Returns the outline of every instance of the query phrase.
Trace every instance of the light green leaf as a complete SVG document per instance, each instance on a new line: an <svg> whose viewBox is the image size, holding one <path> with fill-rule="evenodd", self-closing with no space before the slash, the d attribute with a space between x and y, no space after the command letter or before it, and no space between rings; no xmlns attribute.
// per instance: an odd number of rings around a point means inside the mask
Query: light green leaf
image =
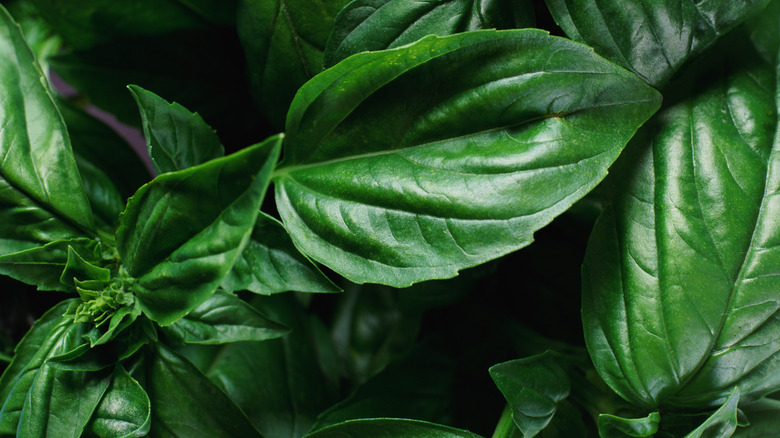
<svg viewBox="0 0 780 438"><path fill-rule="evenodd" d="M738 404L740 397L740 392L738 388L735 388L725 403L718 409L700 426L685 436L685 438L728 438L732 436L737 428L738 422L737 418Z"/></svg>
<svg viewBox="0 0 780 438"><path fill-rule="evenodd" d="M100 438L129 438L146 436L151 426L151 405L148 395L138 382L129 375L122 365L117 365L114 370L110 385L97 408L89 426L89 432Z"/></svg>
<svg viewBox="0 0 780 438"><path fill-rule="evenodd" d="M250 239L228 276L222 282L221 287L228 292L246 290L266 295L289 291L333 293L342 290L329 279L307 258L297 250L283 225L271 216L261 212L258 217Z"/></svg>
<svg viewBox="0 0 780 438"><path fill-rule="evenodd" d="M496 28L503 29L534 27L534 12L529 0L508 1L501 0L357 0L351 2L337 15L324 52L325 66L329 67L355 53L393 48L414 42L429 34L444 36L467 31Z"/></svg>
<svg viewBox="0 0 780 438"><path fill-rule="evenodd" d="M421 421L404 419L374 419L352 420L325 428L306 436L306 438L360 438L364 437L381 438L480 438L479 435L470 432L436 424Z"/></svg>
<svg viewBox="0 0 780 438"><path fill-rule="evenodd" d="M775 134L778 127L778 52L764 58L744 33L734 33L669 86L665 107L632 141L604 184L605 208L592 233L583 268L583 318L588 349L601 376L620 396L651 411L658 406L707 410L723 404L737 385L745 402L749 403L780 387L780 345L775 341L780 324L777 311L780 307L780 220L780 141ZM761 44L777 44L780 39L780 7L766 11L772 16L757 30L774 31L774 38Z"/></svg>
<svg viewBox="0 0 780 438"><path fill-rule="evenodd" d="M67 286L76 287L79 281L85 281L94 280L103 283L108 283L111 278L111 273L110 269L94 265L94 260L88 261L77 252L73 246L68 246L68 252L67 261L61 275L60 281ZM93 255L85 251L84 254Z"/></svg>
<svg viewBox="0 0 780 438"><path fill-rule="evenodd" d="M129 274L138 279L134 287L134 292L142 309L149 317L162 325L169 325L198 306L211 296L232 267L250 236L275 163L278 158L281 136L275 136L259 144L240 151L232 155L180 171L161 175L138 191L131 199L120 220L120 226L117 232L117 249Z"/></svg>
<svg viewBox="0 0 780 438"><path fill-rule="evenodd" d="M0 108L0 201L0 254L4 255L62 239L93 235L94 222L91 209L73 155L65 126L50 93L47 80L23 37L19 28L4 8L0 5L0 93L3 97Z"/></svg>
<svg viewBox="0 0 780 438"><path fill-rule="evenodd" d="M173 324L162 329L170 340L179 343L210 344L218 344L245 341L263 341L280 337L286 334L289 330L267 318L243 300L232 294L218 291L207 300L184 317Z"/></svg>
<svg viewBox="0 0 780 438"><path fill-rule="evenodd" d="M569 396L570 388L570 382L563 364L563 358L550 350L539 355L511 361L496 365L490 368L490 375L497 386L507 399L512 410L512 418L525 437L534 437L546 428L555 415L559 404Z"/></svg>
<svg viewBox="0 0 780 438"><path fill-rule="evenodd" d="M251 67L250 74L255 98L273 123L279 128L284 127L284 117L298 88L322 70L323 64L323 50L330 34L333 21L337 14L350 0L238 0L237 28L248 62Z"/></svg>
<svg viewBox="0 0 780 438"><path fill-rule="evenodd" d="M663 86L687 60L703 52L720 37L767 5L770 0L754 0L732 1L726 0L706 1L664 0L649 2L642 0L545 0L557 23L571 39L591 45L603 56L633 71L653 86Z"/></svg>
<svg viewBox="0 0 780 438"><path fill-rule="evenodd" d="M276 199L279 212L296 245L308 255L356 283L373 282L402 287L424 280L454 277L460 269L483 263L530 244L534 233L594 188L636 129L659 107L659 95L634 75L596 56L589 48L538 30L469 32L442 38L430 37L398 49L354 55L321 74L300 89L288 115L284 165L275 174Z"/></svg>
<svg viewBox="0 0 780 438"><path fill-rule="evenodd" d="M147 146L155 171L159 174L181 170L224 156L224 149L216 133L197 113L193 113L177 103L170 103L157 95L138 86L130 85L129 89L135 99L141 114L143 130L147 141Z"/></svg>
<svg viewBox="0 0 780 438"><path fill-rule="evenodd" d="M262 437L235 404L188 361L160 343L155 345L154 356L150 359L146 390L149 396L152 408L152 436L159 436L197 438L231 438L240 437L245 438Z"/></svg>
<svg viewBox="0 0 780 438"><path fill-rule="evenodd" d="M95 245L95 240L84 238L78 238L55 241L45 245L6 255L0 256L0 273L10 276L25 283L38 286L38 290L55 291L73 291L72 282L70 287L64 284L60 280L68 259L68 249L72 247L86 252Z"/></svg>
<svg viewBox="0 0 780 438"><path fill-rule="evenodd" d="M643 418L633 418L629 419L609 414L602 414L598 416L598 424L599 436L603 438L617 438L640 437L653 437L658 431L659 422L661 418L658 412L654 412Z"/></svg>

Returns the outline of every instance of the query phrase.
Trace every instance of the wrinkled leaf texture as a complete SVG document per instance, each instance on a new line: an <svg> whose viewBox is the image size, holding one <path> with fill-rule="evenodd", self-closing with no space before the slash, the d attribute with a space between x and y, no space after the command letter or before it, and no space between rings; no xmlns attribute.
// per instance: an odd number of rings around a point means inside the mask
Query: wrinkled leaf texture
<svg viewBox="0 0 780 438"><path fill-rule="evenodd" d="M89 425L89 429L92 434L101 438L130 438L146 436L151 426L151 405L148 395L138 382L130 376L122 365L117 365L114 370L110 385L101 400Z"/></svg>
<svg viewBox="0 0 780 438"><path fill-rule="evenodd" d="M363 437L386 438L480 438L479 436L471 432L431 423L416 420L398 419L366 419L346 421L320 430L306 436L306 438L358 438Z"/></svg>
<svg viewBox="0 0 780 438"><path fill-rule="evenodd" d="M703 52L720 37L767 5L770 0L747 0L737 1L725 0L703 1L677 0L545 0L558 25L574 40L588 44L608 59L633 71L650 84L657 87L662 87L687 60Z"/></svg>
<svg viewBox="0 0 780 438"><path fill-rule="evenodd" d="M429 34L444 36L462 32L483 29L504 29L532 27L534 23L534 14L530 1L476 0L357 0L351 2L337 15L324 52L325 66L329 67L355 53L388 49L411 43Z"/></svg>
<svg viewBox="0 0 780 438"><path fill-rule="evenodd" d="M372 282L401 287L424 280L454 277L460 269L488 261L530 244L533 234L593 188L601 180L632 134L659 107L659 95L634 75L598 57L589 48L538 30L488 31L469 32L442 38L431 36L402 48L353 55L310 81L300 89L288 115L285 160L274 179L278 210L296 245L308 255L356 283Z"/></svg>
<svg viewBox="0 0 780 438"><path fill-rule="evenodd" d="M271 171L278 157L281 141L281 134L231 155L180 171L161 175L140 189L130 200L120 219L120 226L117 232L117 249L129 274L138 280L133 288L141 307L148 316L162 325L169 325L195 308L211 296L232 267L250 236L269 182Z"/></svg>
<svg viewBox="0 0 780 438"><path fill-rule="evenodd" d="M622 397L644 407L668 406L703 409L721 405L737 385L746 404L780 387L780 297L780 220L780 140L778 136L778 57L780 10L776 3L756 24L726 40L670 86L665 107L632 142L604 185L608 200L589 242L583 269L583 318L589 352L602 378Z"/></svg>

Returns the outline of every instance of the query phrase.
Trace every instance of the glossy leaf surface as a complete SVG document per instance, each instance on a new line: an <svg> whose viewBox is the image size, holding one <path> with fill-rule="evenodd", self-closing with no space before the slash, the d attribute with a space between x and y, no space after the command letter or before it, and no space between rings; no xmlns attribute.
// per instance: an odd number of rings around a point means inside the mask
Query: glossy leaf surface
<svg viewBox="0 0 780 438"><path fill-rule="evenodd" d="M608 201L591 237L583 269L583 317L589 351L602 378L620 395L638 405L653 408L660 405L708 409L723 404L736 385L742 393L742 401L749 402L778 387L780 345L777 341L780 280L780 222L776 221L780 206L780 146L775 134L778 124L777 82L777 52L780 9L773 7L766 19L751 30L764 38L749 40L745 34L732 35L670 87L665 108L635 137L604 186Z"/></svg>
<svg viewBox="0 0 780 438"><path fill-rule="evenodd" d="M85 238L72 239L55 241L37 248L33 248L11 254L0 256L0 273L10 276L25 283L37 286L39 290L56 291L73 291L72 285L63 284L60 280L68 258L68 249L73 247L79 248L83 251L90 251L86 248L93 246L95 241Z"/></svg>
<svg viewBox="0 0 780 438"><path fill-rule="evenodd" d="M740 392L738 388L734 390L724 404L719 408L700 426L684 437L687 438L730 438L734 433L738 424L738 404L740 397Z"/></svg>
<svg viewBox="0 0 780 438"><path fill-rule="evenodd" d="M221 284L222 289L229 291L237 291L246 290L266 295L289 291L330 293L341 291L314 264L297 250L283 225L271 216L261 212L258 217L250 239L231 271Z"/></svg>
<svg viewBox="0 0 780 438"><path fill-rule="evenodd" d="M650 84L658 87L664 85L687 60L702 52L720 37L767 5L770 0L748 0L735 2L728 0L705 1L667 0L649 2L642 0L545 0L557 23L570 38L591 45L603 56L633 71Z"/></svg>
<svg viewBox="0 0 780 438"><path fill-rule="evenodd" d="M560 402L569 396L570 386L569 379L562 365L562 358L553 352L548 351L542 354L524 359L520 359L496 365L490 368L490 374L496 384L507 399L512 410L512 418L525 437L531 437L535 436L545 429L555 415Z"/></svg>
<svg viewBox="0 0 780 438"><path fill-rule="evenodd" d="M124 264L130 275L139 279L133 290L144 312L151 318L162 325L168 325L189 312L211 296L237 259L252 231L274 164L278 158L281 136L276 136L232 155L180 171L161 175L138 191L131 199L121 218L117 236L117 248Z"/></svg>
<svg viewBox="0 0 780 438"><path fill-rule="evenodd" d="M6 254L64 238L78 237L93 230L93 217L72 152L65 125L54 103L45 78L33 54L24 39L19 28L4 8L0 8L0 93L3 97L0 107L0 201L0 254Z"/></svg>
<svg viewBox="0 0 780 438"><path fill-rule="evenodd" d="M256 99L270 120L279 128L283 128L285 115L298 88L322 70L323 66L323 53L334 19L341 8L347 4L350 0L238 0L237 27L250 68L251 77Z"/></svg>
<svg viewBox="0 0 780 438"><path fill-rule="evenodd" d="M262 437L233 402L190 363L178 354L161 344L156 344L153 358L148 359L147 390L152 405L152 426L151 435L156 436L172 437L207 438Z"/></svg>
<svg viewBox="0 0 780 438"><path fill-rule="evenodd" d="M466 431L426 422L402 419L367 419L347 421L315 432L306 436L306 438L356 438L363 437L386 438L481 438L477 435Z"/></svg>
<svg viewBox="0 0 780 438"><path fill-rule="evenodd" d="M89 427L90 432L101 438L126 438L146 436L151 426L151 406L149 398L145 391L136 380L131 377L122 365L117 365L113 373L110 385L102 398Z"/></svg>
<svg viewBox="0 0 780 438"><path fill-rule="evenodd" d="M414 42L429 34L444 36L467 31L496 28L501 29L532 27L534 23L533 10L529 1L475 0L357 0L349 3L337 16L324 53L325 59L325 67L329 67L355 53L393 48Z"/></svg>
<svg viewBox="0 0 780 438"><path fill-rule="evenodd" d="M147 141L147 146L155 171L159 174L181 170L224 156L224 150L216 133L197 113L193 113L177 103L171 103L153 93L135 85L128 86L137 103L141 114L143 130Z"/></svg>
<svg viewBox="0 0 780 438"><path fill-rule="evenodd" d="M629 419L607 414L601 414L598 418L598 424L599 436L605 438L649 437L653 437L658 431L658 426L661 418L658 412L654 412L643 418L633 418Z"/></svg>
<svg viewBox="0 0 780 438"><path fill-rule="evenodd" d="M548 223L598 183L637 127L658 108L659 96L635 76L597 57L590 49L537 30L479 31L441 38L429 37L403 48L354 55L302 86L288 116L284 166L275 174L276 199L280 214L299 249L354 282L375 282L399 287L423 280L454 277L460 269L485 262L529 244L535 231Z"/></svg>
<svg viewBox="0 0 780 438"><path fill-rule="evenodd" d="M247 303L236 296L225 292L218 291L207 300L184 317L168 327L163 328L167 336L175 342L202 344L218 344L243 341L261 341L277 338L285 335L288 331L285 327L270 320L264 316Z"/></svg>

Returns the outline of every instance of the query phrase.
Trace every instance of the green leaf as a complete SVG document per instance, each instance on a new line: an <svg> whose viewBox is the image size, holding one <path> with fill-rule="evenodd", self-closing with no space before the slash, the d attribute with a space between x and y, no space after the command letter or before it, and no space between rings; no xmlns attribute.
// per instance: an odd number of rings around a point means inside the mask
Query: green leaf
<svg viewBox="0 0 780 438"><path fill-rule="evenodd" d="M108 387L110 379L102 373L62 370L45 362L36 373L22 410L17 435L25 437L81 437L84 430Z"/></svg>
<svg viewBox="0 0 780 438"><path fill-rule="evenodd" d="M25 397L35 375L35 371L41 366L48 352L52 350L59 340L56 335L62 335L68 322L63 316L68 307L78 303L78 300L67 300L53 307L36 321L36 322L16 347L13 360L0 377L0 434L15 434Z"/></svg>
<svg viewBox="0 0 780 438"><path fill-rule="evenodd" d="M347 421L315 432L306 436L306 438L359 438L363 437L382 438L480 438L479 435L470 432L436 424L421 421L402 419L368 419Z"/></svg>
<svg viewBox="0 0 780 438"><path fill-rule="evenodd" d="M94 260L89 261L84 258L72 246L68 246L68 252L67 261L61 275L60 281L67 286L76 287L78 284L74 282L94 280L103 283L108 283L111 278L111 272L109 269L94 265Z"/></svg>
<svg viewBox="0 0 780 438"><path fill-rule="evenodd" d="M530 2L526 0L513 1L496 0L357 0L351 2L337 15L324 52L325 66L329 67L355 53L388 49L397 47L414 42L429 34L444 36L467 31L496 28L503 29L533 27L534 23L533 9Z"/></svg>
<svg viewBox="0 0 780 438"><path fill-rule="evenodd" d="M68 248L79 248L79 251L89 251L95 244L95 240L84 238L77 238L55 241L42 246L6 255L0 256L0 273L10 276L25 283L38 286L38 290L55 291L73 291L72 282L70 287L64 284L60 280L68 259Z"/></svg>
<svg viewBox="0 0 780 438"><path fill-rule="evenodd" d="M260 294L267 295L289 291L334 293L342 290L329 279L307 258L296 249L289 235L280 222L262 211L258 217L250 239L231 271L221 284L221 288L229 292L245 290Z"/></svg>
<svg viewBox="0 0 780 438"><path fill-rule="evenodd" d="M227 394L247 415L264 436L280 438L298 438L305 434L314 422L317 415L337 401L338 382L331 362L335 362L335 354L325 327L314 318L306 313L289 293L267 297L256 297L254 302L262 313L292 329L290 333L280 339L258 342L232 343L218 349L208 350L210 357L201 367L210 379Z"/></svg>
<svg viewBox="0 0 780 438"><path fill-rule="evenodd" d="M51 0L35 0L38 11L65 40L69 46L80 48L91 47L107 39L162 35L173 30L203 28L206 24L205 20L179 1L167 0L143 0L119 4L110 0L77 0L66 2Z"/></svg>
<svg viewBox="0 0 780 438"><path fill-rule="evenodd" d="M146 436L151 426L151 407L149 396L136 380L129 375L122 365L117 365L114 370L110 385L97 408L89 426L89 431L96 436L102 438L129 438Z"/></svg>
<svg viewBox="0 0 780 438"><path fill-rule="evenodd" d="M0 6L0 93L3 97L0 107L0 156L0 249L0 254L4 255L59 240L93 234L92 212L73 156L65 125L53 101L47 82L33 54L24 39L18 26L4 8Z"/></svg>
<svg viewBox="0 0 780 438"><path fill-rule="evenodd" d="M184 317L168 327L163 327L163 331L171 341L179 343L210 344L218 344L245 341L262 341L281 337L285 335L289 330L267 318L243 300L232 294L218 291L207 300Z"/></svg>
<svg viewBox="0 0 780 438"><path fill-rule="evenodd" d="M237 14L237 28L248 61L255 98L271 121L279 128L283 127L285 114L298 88L322 70L323 64L323 52L336 14L351 0L239 0Z"/></svg>
<svg viewBox="0 0 780 438"><path fill-rule="evenodd" d="M305 253L354 282L374 282L400 287L424 280L454 277L460 269L474 266L528 245L536 232L592 189L601 180L632 134L658 107L659 95L628 72L601 59L588 48L537 30L470 32L443 38L429 37L403 48L355 55L316 77L299 90L288 117L284 166L275 174L276 200L280 214L296 245Z"/></svg>
<svg viewBox="0 0 780 438"><path fill-rule="evenodd" d="M739 438L753 438L768 437L780 430L780 416L777 415L780 410L780 401L770 398L766 398L744 408L743 410L749 422L749 427L739 428L732 437Z"/></svg>
<svg viewBox="0 0 780 438"><path fill-rule="evenodd" d="M738 410L738 404L740 397L740 392L738 388L735 388L725 403L718 409L700 426L685 436L685 438L730 438L734 433L738 424L737 416Z"/></svg>
<svg viewBox="0 0 780 438"><path fill-rule="evenodd" d="M523 433L525 438L535 436L545 429L555 415L560 402L569 396L570 384L568 376L563 366L563 359L553 352L548 351L539 355L498 364L490 368L490 376L507 399L512 410L512 416L515 423Z"/></svg>
<svg viewBox="0 0 780 438"><path fill-rule="evenodd" d="M653 437L658 431L659 422L661 418L658 412L654 412L645 417L628 419L613 415L607 414L601 414L598 418L598 424L599 436L605 438L651 437Z"/></svg>
<svg viewBox="0 0 780 438"><path fill-rule="evenodd" d="M142 123L147 142L147 146L155 171L159 174L181 170L224 156L224 150L216 133L197 113L193 113L177 103L170 103L153 93L135 85L129 85L129 89L135 99L141 113Z"/></svg>
<svg viewBox="0 0 780 438"><path fill-rule="evenodd" d="M94 164L83 158L77 154L75 154L76 161L82 180L87 197L93 209L98 225L107 231L114 231L118 222L118 218L125 205L125 200L112 181L105 172Z"/></svg>
<svg viewBox="0 0 780 438"><path fill-rule="evenodd" d="M591 236L583 268L583 316L587 345L597 369L606 383L622 397L649 410L662 405L706 410L722 404L737 385L746 404L780 387L780 344L773 342L780 327L778 316L780 281L780 223L776 219L780 206L780 146L775 134L778 124L777 82L777 51L765 59L743 32L731 35L669 87L666 106L638 135L612 170L613 174L604 184L606 204ZM761 44L778 44L779 38L780 8L774 7L762 30L774 32L774 38Z"/></svg>
<svg viewBox="0 0 780 438"><path fill-rule="evenodd" d="M648 83L657 87L663 86L687 60L703 52L720 37L767 5L770 0L718 1L702 1L668 0L649 2L642 0L545 0L556 22L570 38L593 46L597 52L609 59L635 72Z"/></svg>
<svg viewBox="0 0 780 438"><path fill-rule="evenodd" d="M120 220L120 226L117 232L117 249L129 274L139 280L133 290L144 312L152 319L162 325L169 325L198 306L211 296L232 267L250 236L275 163L278 158L281 136L275 136L257 145L247 148L232 155L180 171L161 175L138 191L131 199Z"/></svg>
<svg viewBox="0 0 780 438"><path fill-rule="evenodd" d="M207 438L262 437L236 405L221 391L184 358L160 343L155 344L154 356L148 361L147 382L147 390L152 408L152 436L160 436L196 438L201 437Z"/></svg>

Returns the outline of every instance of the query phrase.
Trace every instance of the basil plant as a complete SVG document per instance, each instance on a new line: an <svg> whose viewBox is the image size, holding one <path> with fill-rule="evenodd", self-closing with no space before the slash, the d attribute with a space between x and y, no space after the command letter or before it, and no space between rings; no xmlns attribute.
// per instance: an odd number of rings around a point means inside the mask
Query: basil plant
<svg viewBox="0 0 780 438"><path fill-rule="evenodd" d="M780 434L780 2L768 0L133 0L10 0L0 2L0 272L3 276L0 315L0 435L23 437L377 437L382 438L535 437L760 437Z"/></svg>

